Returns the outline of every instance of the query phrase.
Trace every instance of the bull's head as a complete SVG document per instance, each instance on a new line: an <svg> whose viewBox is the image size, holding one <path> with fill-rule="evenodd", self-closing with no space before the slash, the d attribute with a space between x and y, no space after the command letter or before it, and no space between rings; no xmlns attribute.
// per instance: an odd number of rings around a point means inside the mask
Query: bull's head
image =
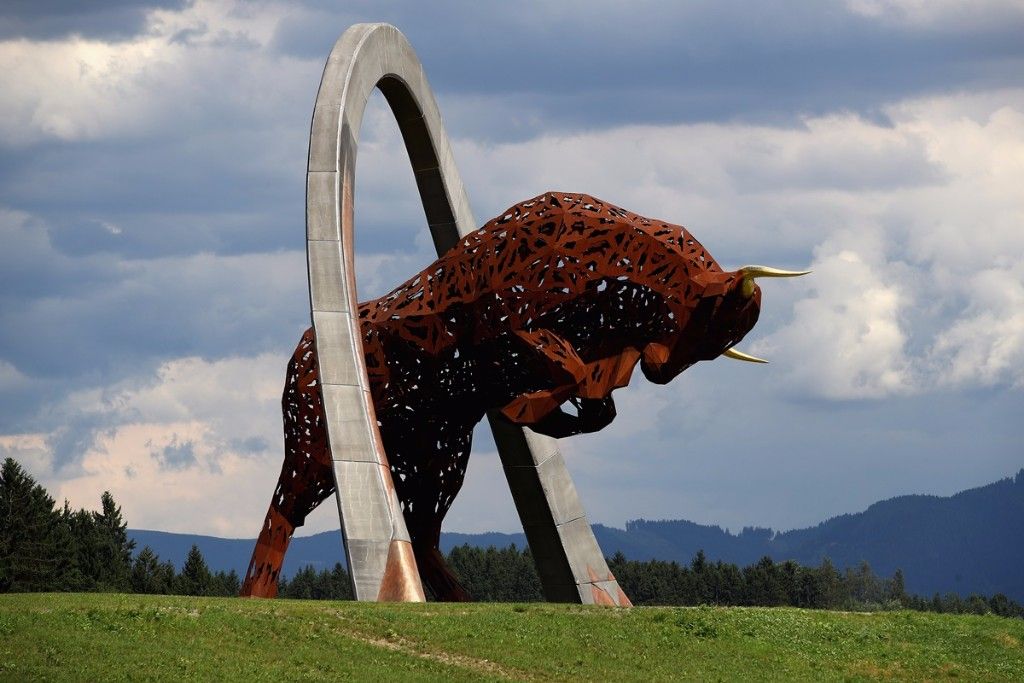
<svg viewBox="0 0 1024 683"><path fill-rule="evenodd" d="M754 326L758 318L761 300L761 291L755 280L761 277L794 277L807 274L811 271L791 271L751 264L734 271L724 271L711 267L693 276L691 280L699 292L693 301L686 320L681 321L681 332L669 343L653 342L643 350L641 369L648 380L657 383L666 383L697 361L714 359L720 356L749 362L764 363L769 361L739 351L735 346Z"/></svg>
<svg viewBox="0 0 1024 683"><path fill-rule="evenodd" d="M756 301L759 308L760 296L760 289L754 280L759 277L795 277L808 274L812 271L792 271L757 265L749 265L741 268L736 272L740 279L739 293L749 301ZM760 363L765 363L769 361L744 353L730 345L721 355L737 360Z"/></svg>

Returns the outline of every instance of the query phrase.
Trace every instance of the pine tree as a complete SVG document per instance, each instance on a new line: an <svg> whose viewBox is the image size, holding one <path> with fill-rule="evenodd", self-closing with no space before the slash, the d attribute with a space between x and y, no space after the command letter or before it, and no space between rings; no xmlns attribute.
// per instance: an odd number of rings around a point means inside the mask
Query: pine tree
<svg viewBox="0 0 1024 683"><path fill-rule="evenodd" d="M890 583L889 590L889 598L902 606L906 605L907 596L905 589L905 581L903 573L901 569L897 568Z"/></svg>
<svg viewBox="0 0 1024 683"><path fill-rule="evenodd" d="M219 570L212 575L211 588L209 595L224 597L232 597L238 595L241 585L237 572L233 569L228 572Z"/></svg>
<svg viewBox="0 0 1024 683"><path fill-rule="evenodd" d="M63 525L60 512L54 509L54 501L42 486L37 484L13 458L7 458L0 468L0 592L48 591L64 589L71 563L66 545L69 539L66 529Z"/></svg>
<svg viewBox="0 0 1024 683"><path fill-rule="evenodd" d="M844 601L844 594L841 577L839 573L829 558L825 556L816 572L818 596L818 602L813 606L827 609L836 608L842 605Z"/></svg>
<svg viewBox="0 0 1024 683"><path fill-rule="evenodd" d="M485 569L484 552L481 548L466 544L453 548L448 555L448 562L452 571L460 580L467 591L475 600L486 601L490 593L489 578Z"/></svg>
<svg viewBox="0 0 1024 683"><path fill-rule="evenodd" d="M788 596L779 566L775 564L771 557L765 555L758 563L744 568L743 573L746 587L745 604L760 606L775 606L787 604Z"/></svg>
<svg viewBox="0 0 1024 683"><path fill-rule="evenodd" d="M785 597L782 604L795 606L799 604L800 598L800 590L802 569L794 560L788 560L777 566L779 570L777 574L782 586L782 591Z"/></svg>
<svg viewBox="0 0 1024 683"><path fill-rule="evenodd" d="M736 605L741 604L744 588L743 575L737 565L731 563L726 564L718 560L716 566L719 577L719 581L715 603L721 605Z"/></svg>
<svg viewBox="0 0 1024 683"><path fill-rule="evenodd" d="M82 591L97 590L99 577L102 571L98 535L94 514L83 509L71 510L66 501L62 516L70 532L71 540L70 552L73 554L76 573L76 580L73 590Z"/></svg>
<svg viewBox="0 0 1024 683"><path fill-rule="evenodd" d="M694 604L708 604L713 602L713 587L708 570L709 566L703 549L700 549L691 562L690 571L690 576L692 583L692 596Z"/></svg>
<svg viewBox="0 0 1024 683"><path fill-rule="evenodd" d="M314 585L316 582L316 572L310 564L298 570L287 582L287 593L283 595L279 582L279 596L295 599L313 599L314 595Z"/></svg>
<svg viewBox="0 0 1024 683"><path fill-rule="evenodd" d="M518 602L532 602L544 600L544 594L534 559L528 546L517 556L515 571L513 577L513 595L512 600Z"/></svg>
<svg viewBox="0 0 1024 683"><path fill-rule="evenodd" d="M189 552L181 572L176 581L175 592L184 595L204 596L210 593L212 581L212 575L197 545L193 544Z"/></svg>
<svg viewBox="0 0 1024 683"><path fill-rule="evenodd" d="M223 594L228 597L237 597L241 589L241 578L233 567L226 576L225 581L226 592Z"/></svg>
<svg viewBox="0 0 1024 683"><path fill-rule="evenodd" d="M166 594L170 592L174 574L172 564L170 577L167 576L166 567L160 564L159 558L149 546L145 546L134 560L129 576L129 583L131 590L135 593L158 594Z"/></svg>
<svg viewBox="0 0 1024 683"><path fill-rule="evenodd" d="M79 542L74 533L73 524L74 512L70 507L69 502L65 499L62 509L59 513L60 521L59 547L64 567L62 584L59 589L65 591L84 591L86 581L81 569L79 559Z"/></svg>
<svg viewBox="0 0 1024 683"><path fill-rule="evenodd" d="M101 590L128 590L130 586L129 577L132 567L132 553L135 543L127 538L127 523L123 519L120 508L115 502L109 491L105 491L101 496L102 509L100 513L93 513L94 518L97 548L98 570L95 582Z"/></svg>
<svg viewBox="0 0 1024 683"><path fill-rule="evenodd" d="M1008 598L1005 594L997 593L990 598L989 602L989 606L992 612L997 615L1007 617L1022 615L1015 613L1015 603Z"/></svg>
<svg viewBox="0 0 1024 683"><path fill-rule="evenodd" d="M942 599L942 612L957 614L964 612L963 600L959 594L952 592L947 592Z"/></svg>
<svg viewBox="0 0 1024 683"><path fill-rule="evenodd" d="M349 574L340 563L335 563L334 567L330 570L325 569L317 572L310 564L298 570L289 580L282 577L279 581L279 588L278 597L289 599L354 600Z"/></svg>
<svg viewBox="0 0 1024 683"><path fill-rule="evenodd" d="M331 574L331 577L335 592L331 599L342 600L353 600L354 596L352 588L350 575L345 569L340 562L334 564Z"/></svg>
<svg viewBox="0 0 1024 683"><path fill-rule="evenodd" d="M853 606L862 608L866 606L880 605L883 601L882 584L874 574L868 562L863 560L856 570L847 567L846 574L846 581L850 598Z"/></svg>
<svg viewBox="0 0 1024 683"><path fill-rule="evenodd" d="M972 593L968 598L964 606L964 610L969 613L977 614L981 615L989 612L989 602L981 595Z"/></svg>
<svg viewBox="0 0 1024 683"><path fill-rule="evenodd" d="M157 570L156 585L160 587L160 594L173 594L175 590L177 578L176 570L172 561L168 560L160 563Z"/></svg>

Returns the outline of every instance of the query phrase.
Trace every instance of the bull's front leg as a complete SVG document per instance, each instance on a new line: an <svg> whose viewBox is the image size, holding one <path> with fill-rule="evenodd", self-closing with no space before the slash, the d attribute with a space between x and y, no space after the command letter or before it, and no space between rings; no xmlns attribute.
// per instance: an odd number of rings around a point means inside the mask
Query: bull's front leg
<svg viewBox="0 0 1024 683"><path fill-rule="evenodd" d="M515 331L516 335L533 354L533 359L546 375L552 387L525 393L510 401L501 411L513 423L531 427L534 431L558 438L600 430L615 418L614 403L609 394L612 389L627 383L638 356L629 350L614 357L588 363L580 357L571 343L549 329L540 329L532 331ZM566 412L562 406L568 403L575 412Z"/></svg>
<svg viewBox="0 0 1024 683"><path fill-rule="evenodd" d="M549 413L542 419L530 425L531 429L539 433L558 438L562 438L582 433L589 433L598 431L612 422L616 414L614 403L611 397L599 399L591 399L572 397L566 402L572 405L575 410L575 414L567 412L560 406L555 410Z"/></svg>
<svg viewBox="0 0 1024 683"><path fill-rule="evenodd" d="M561 406L530 427L535 431L558 438L579 434L599 431L612 422L616 415L614 402L610 395L613 390L627 385L640 355L635 349L628 347L613 356L586 363L584 376L577 384L572 395L567 402L575 410L575 414L567 413Z"/></svg>
<svg viewBox="0 0 1024 683"><path fill-rule="evenodd" d="M530 351L529 361L541 375L537 380L537 384L547 384L548 388L523 393L504 406L501 411L513 424L534 425L541 421L577 392L580 382L585 376L585 364L570 342L546 328L532 331L518 330L513 333L519 341L519 349L524 347Z"/></svg>

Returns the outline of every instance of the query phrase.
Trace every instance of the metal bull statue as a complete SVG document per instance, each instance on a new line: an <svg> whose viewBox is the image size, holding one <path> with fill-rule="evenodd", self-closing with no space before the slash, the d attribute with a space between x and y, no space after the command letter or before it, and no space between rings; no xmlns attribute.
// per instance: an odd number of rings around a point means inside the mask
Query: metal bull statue
<svg viewBox="0 0 1024 683"><path fill-rule="evenodd" d="M464 480L474 426L491 410L498 410L504 420L556 438L602 429L616 417L612 391L627 384L637 364L649 381L665 384L695 363L723 356L762 363L734 347L755 326L762 300L757 277L786 277L805 274L753 265L727 272L684 227L641 216L585 194L549 192L513 206L461 240L428 267L380 299L358 305L362 347L379 432L422 582L438 600L469 600L470 596L446 565L438 546L443 520ZM303 336L289 364L283 400L286 459L244 583L243 595L273 596L289 539L315 507L335 492L336 481L327 447L324 407L318 384L317 350L311 328ZM613 604L629 604L624 595Z"/></svg>

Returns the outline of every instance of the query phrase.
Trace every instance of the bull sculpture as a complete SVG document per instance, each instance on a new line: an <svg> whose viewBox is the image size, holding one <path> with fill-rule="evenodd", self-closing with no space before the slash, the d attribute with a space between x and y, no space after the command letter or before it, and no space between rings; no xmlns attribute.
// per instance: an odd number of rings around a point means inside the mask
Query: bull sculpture
<svg viewBox="0 0 1024 683"><path fill-rule="evenodd" d="M426 268L382 298L359 305L363 348L379 430L424 585L440 600L471 599L447 566L439 549L441 524L462 484L470 451L473 428L488 410L499 410L508 421L554 437L597 431L615 419L612 391L627 384L638 362L646 379L663 385L695 363L724 357L765 363L734 348L758 320L761 296L756 277L788 277L805 274L754 265L726 272L684 227L641 216L585 194L549 192L515 205L460 242ZM335 490L318 382L316 350L311 328L305 332L290 362L283 398L286 449L284 466L243 586L243 595L273 596L291 533Z"/></svg>

